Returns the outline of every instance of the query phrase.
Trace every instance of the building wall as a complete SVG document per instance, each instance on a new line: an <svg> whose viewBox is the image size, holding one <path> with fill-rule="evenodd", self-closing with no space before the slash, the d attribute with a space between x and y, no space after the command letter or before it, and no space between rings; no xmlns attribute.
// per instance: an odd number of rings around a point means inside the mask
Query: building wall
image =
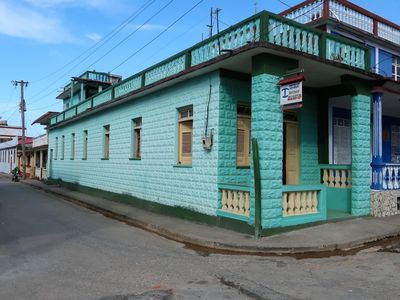
<svg viewBox="0 0 400 300"><path fill-rule="evenodd" d="M237 103L250 103L251 97L251 82L224 77L221 78L220 95L220 107L219 130L220 138L219 149L219 160L218 164L219 172L219 183L240 184L250 184L250 168L238 168L236 161L237 135Z"/></svg>
<svg viewBox="0 0 400 300"><path fill-rule="evenodd" d="M299 156L300 164L300 184L320 184L320 173L318 161L318 129L316 124L318 124L317 115L318 110L316 97L305 93L302 109L300 111L300 158Z"/></svg>
<svg viewBox="0 0 400 300"><path fill-rule="evenodd" d="M14 169L16 165L15 162L16 148L9 148L7 149L0 149L0 173L10 173L12 169Z"/></svg>
<svg viewBox="0 0 400 300"><path fill-rule="evenodd" d="M0 143L0 172L9 174L16 166L16 160L17 162L16 155L17 151L16 149L18 142L18 138L16 137L11 140L6 142Z"/></svg>
<svg viewBox="0 0 400 300"><path fill-rule="evenodd" d="M218 73L214 73L192 79L139 99L132 100L112 109L92 115L59 128L51 129L49 133L49 149L53 149L53 158L55 157L55 138L59 137L58 160L53 159L50 171L52 177L94 188L130 195L143 199L168 205L185 207L206 214L215 215L218 203L217 172L218 142L219 77ZM193 160L192 167L177 166L177 123L178 115L177 108L193 104ZM129 160L131 152L131 120L142 116L142 160ZM209 87L211 83L212 89L209 116L209 128L214 130L214 144L211 151L207 151L202 148L201 138L204 134L206 108L209 97ZM103 126L110 124L110 160L103 160ZM88 160L82 160L83 150L83 130L88 130ZM65 135L65 159L60 161L61 135ZM75 159L71 160L71 133L75 133Z"/></svg>

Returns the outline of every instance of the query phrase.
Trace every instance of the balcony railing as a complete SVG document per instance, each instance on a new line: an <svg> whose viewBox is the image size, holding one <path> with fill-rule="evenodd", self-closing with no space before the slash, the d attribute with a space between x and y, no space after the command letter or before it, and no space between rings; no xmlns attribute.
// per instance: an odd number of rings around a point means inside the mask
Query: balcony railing
<svg viewBox="0 0 400 300"><path fill-rule="evenodd" d="M352 174L351 165L320 165L321 175L321 181L325 186L333 188L338 188L347 189L352 187Z"/></svg>
<svg viewBox="0 0 400 300"><path fill-rule="evenodd" d="M400 189L400 164L383 163L379 165L372 165L372 181L371 188L379 190L396 190Z"/></svg>
<svg viewBox="0 0 400 300"><path fill-rule="evenodd" d="M207 63L220 56L226 54L226 50L236 50L249 44L259 42L293 50L299 53L328 60L362 69L369 70L369 48L347 39L330 34L268 12L262 12L223 31L219 34L204 41L176 55L122 81L109 87L96 95L74 106L51 119L51 126L56 124L111 100L117 100L129 94L186 71L195 66ZM86 72L88 76L92 76L90 72Z"/></svg>
<svg viewBox="0 0 400 300"><path fill-rule="evenodd" d="M282 225L294 225L306 222L325 220L327 215L326 202L326 187L323 185L286 185L281 188L283 189L282 196Z"/></svg>
<svg viewBox="0 0 400 300"><path fill-rule="evenodd" d="M321 18L324 16L325 7L324 6L324 0L315 0L313 1L308 1L304 3L304 5L295 6L293 9L289 9L287 13L283 13L282 15L287 18L293 20L295 20L300 23L305 24L306 24Z"/></svg>
<svg viewBox="0 0 400 300"><path fill-rule="evenodd" d="M91 71L86 71L80 76L78 77L81 78L98 81L111 83L111 76L107 73Z"/></svg>
<svg viewBox="0 0 400 300"><path fill-rule="evenodd" d="M300 4L288 9L281 13L281 15L287 18L298 22L304 24L310 23L316 20L324 18L329 18L337 20L342 23L346 24L396 44L400 46L400 26L366 11L362 8L355 5L348 1L342 0L331 0L327 1L321 0L307 0Z"/></svg>
<svg viewBox="0 0 400 300"><path fill-rule="evenodd" d="M220 184L219 189L221 194L220 207L217 213L222 216L235 218L245 220L249 219L250 213L250 187L241 185L224 185Z"/></svg>

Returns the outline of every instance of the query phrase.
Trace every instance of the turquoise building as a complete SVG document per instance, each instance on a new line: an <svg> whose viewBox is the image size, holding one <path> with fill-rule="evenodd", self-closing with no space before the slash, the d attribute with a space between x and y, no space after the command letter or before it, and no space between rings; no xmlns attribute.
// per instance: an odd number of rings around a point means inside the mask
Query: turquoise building
<svg viewBox="0 0 400 300"><path fill-rule="evenodd" d="M371 112L373 128L379 128L379 110L370 103L380 101L383 93L394 102L395 92L400 90L397 83L371 71L370 48L358 42L299 23L284 17L263 11L188 49L139 73L107 87L67 108L52 119L49 129L49 177L79 187L153 209L157 208L175 214L211 221L221 225L268 229L326 220L333 217L362 216L371 214L371 148L379 152L378 134L371 135ZM329 100L338 98L348 106L351 114L350 153L347 164L335 164L330 161ZM288 105L281 103L286 86L293 92L292 85L300 83L301 102Z"/></svg>

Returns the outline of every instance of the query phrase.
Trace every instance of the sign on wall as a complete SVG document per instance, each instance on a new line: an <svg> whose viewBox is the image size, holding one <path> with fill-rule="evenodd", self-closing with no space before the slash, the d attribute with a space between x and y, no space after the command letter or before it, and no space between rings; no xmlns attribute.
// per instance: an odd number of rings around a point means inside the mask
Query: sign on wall
<svg viewBox="0 0 400 300"><path fill-rule="evenodd" d="M284 79L279 82L280 86L280 103L282 106L294 104L299 103L301 103L303 99L303 84L304 78L303 74L298 76L293 77L285 79Z"/></svg>

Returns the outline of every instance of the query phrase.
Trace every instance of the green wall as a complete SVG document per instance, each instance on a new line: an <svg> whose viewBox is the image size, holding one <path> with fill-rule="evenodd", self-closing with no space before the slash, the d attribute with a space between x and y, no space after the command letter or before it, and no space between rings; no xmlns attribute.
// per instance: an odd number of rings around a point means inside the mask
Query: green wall
<svg viewBox="0 0 400 300"><path fill-rule="evenodd" d="M218 183L239 184L250 185L250 168L237 168L236 163L237 133L237 103L249 103L251 99L251 82L233 78L223 76L225 77L221 77L220 90L220 109L219 116L219 128L220 140L218 152Z"/></svg>
<svg viewBox="0 0 400 300"><path fill-rule="evenodd" d="M318 101L316 97L310 94L304 94L303 106L300 111L300 152L299 161L300 169L299 184L320 184L320 172L318 162L318 140L317 115Z"/></svg>

